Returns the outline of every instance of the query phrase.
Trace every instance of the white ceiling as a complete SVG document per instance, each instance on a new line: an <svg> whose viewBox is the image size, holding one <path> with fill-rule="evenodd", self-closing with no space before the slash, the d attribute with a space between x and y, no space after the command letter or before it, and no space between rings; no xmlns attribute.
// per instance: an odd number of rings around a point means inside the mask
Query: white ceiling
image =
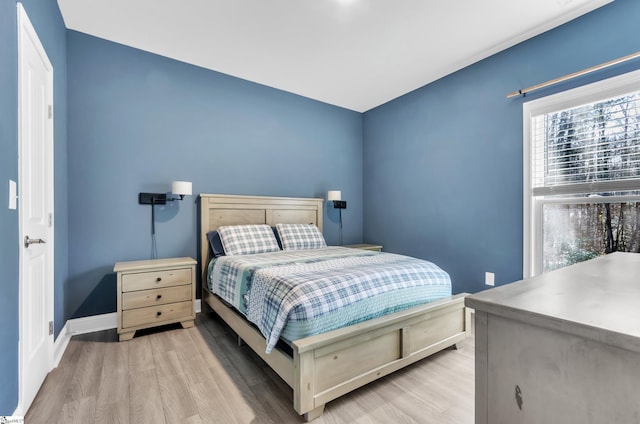
<svg viewBox="0 0 640 424"><path fill-rule="evenodd" d="M502 50L593 10L613 0L251 0L58 0L66 26L74 30L356 111L364 112Z"/></svg>

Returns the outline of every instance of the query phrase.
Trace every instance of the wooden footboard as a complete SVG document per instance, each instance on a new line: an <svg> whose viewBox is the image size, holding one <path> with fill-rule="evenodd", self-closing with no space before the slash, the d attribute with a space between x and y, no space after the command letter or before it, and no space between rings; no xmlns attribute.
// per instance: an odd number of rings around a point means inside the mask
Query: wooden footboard
<svg viewBox="0 0 640 424"><path fill-rule="evenodd" d="M202 298L285 382L293 388L293 404L295 410L309 421L321 415L326 403L362 386L434 353L464 341L470 321L468 311L463 305L466 294L462 294L340 329L298 340L293 342L293 358L275 349L269 355L265 354L266 342L260 333L235 311L205 289Z"/></svg>
<svg viewBox="0 0 640 424"><path fill-rule="evenodd" d="M304 414L308 421L320 415L326 403L364 385L454 344L464 341L469 320L464 305L464 295L458 295L453 297L326 333L293 342L294 350L294 366L296 370L294 392L294 408L300 414Z"/></svg>

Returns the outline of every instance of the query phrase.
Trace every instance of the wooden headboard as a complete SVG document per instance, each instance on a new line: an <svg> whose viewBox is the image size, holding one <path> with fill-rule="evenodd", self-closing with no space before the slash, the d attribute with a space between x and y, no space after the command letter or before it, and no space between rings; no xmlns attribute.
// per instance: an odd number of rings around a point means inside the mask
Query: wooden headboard
<svg viewBox="0 0 640 424"><path fill-rule="evenodd" d="M202 275L205 275L209 259L209 246L206 234L224 225L263 224L274 226L278 223L296 223L315 224L322 232L324 198L297 198L208 194L200 194L200 260Z"/></svg>

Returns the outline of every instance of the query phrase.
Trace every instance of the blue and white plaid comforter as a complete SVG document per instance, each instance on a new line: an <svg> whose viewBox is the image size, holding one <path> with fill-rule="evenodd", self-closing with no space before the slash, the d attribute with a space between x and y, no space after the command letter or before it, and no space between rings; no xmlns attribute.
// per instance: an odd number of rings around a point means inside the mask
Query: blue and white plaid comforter
<svg viewBox="0 0 640 424"><path fill-rule="evenodd" d="M224 256L215 260L209 267L209 289L234 306L259 328L267 340L267 354L271 351L281 336L293 335L298 338L356 323L451 295L451 285L449 275L433 263L401 255L335 247L321 249L276 252L241 256ZM300 334L302 328L312 333Z"/></svg>

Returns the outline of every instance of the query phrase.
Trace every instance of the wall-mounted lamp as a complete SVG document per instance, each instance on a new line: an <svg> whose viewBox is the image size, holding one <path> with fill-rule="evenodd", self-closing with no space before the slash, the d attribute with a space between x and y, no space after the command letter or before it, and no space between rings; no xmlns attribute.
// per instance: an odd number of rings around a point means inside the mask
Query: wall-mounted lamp
<svg viewBox="0 0 640 424"><path fill-rule="evenodd" d="M333 204L334 208L341 209L346 209L347 205L346 201L342 201L341 198L341 191L337 190L333 191L328 191L327 200L332 201L333 201Z"/></svg>
<svg viewBox="0 0 640 424"><path fill-rule="evenodd" d="M185 181L173 181L172 186L171 193L180 196L178 197L167 198L167 193L146 193L140 192L138 198L139 204L152 206L151 226L152 236L152 251L151 255L152 259L157 257L157 251L155 239L155 205L165 205L167 201L183 200L186 195L192 195L192 183Z"/></svg>
<svg viewBox="0 0 640 424"><path fill-rule="evenodd" d="M328 191L327 198L328 201L333 201L333 207L339 210L339 239L340 245L343 245L342 216L342 209L346 209L347 205L347 202L341 199L341 191L337 190L331 190L333 191Z"/></svg>
<svg viewBox="0 0 640 424"><path fill-rule="evenodd" d="M173 181L172 186L171 193L181 196L178 198L167 198L167 193L139 193L139 204L162 205L166 204L167 201L183 200L186 195L192 195L192 183L185 181Z"/></svg>
<svg viewBox="0 0 640 424"><path fill-rule="evenodd" d="M174 181L172 184L172 193L180 196L179 200L183 200L186 195L192 195L192 182L184 181ZM177 199L167 199L172 201Z"/></svg>

